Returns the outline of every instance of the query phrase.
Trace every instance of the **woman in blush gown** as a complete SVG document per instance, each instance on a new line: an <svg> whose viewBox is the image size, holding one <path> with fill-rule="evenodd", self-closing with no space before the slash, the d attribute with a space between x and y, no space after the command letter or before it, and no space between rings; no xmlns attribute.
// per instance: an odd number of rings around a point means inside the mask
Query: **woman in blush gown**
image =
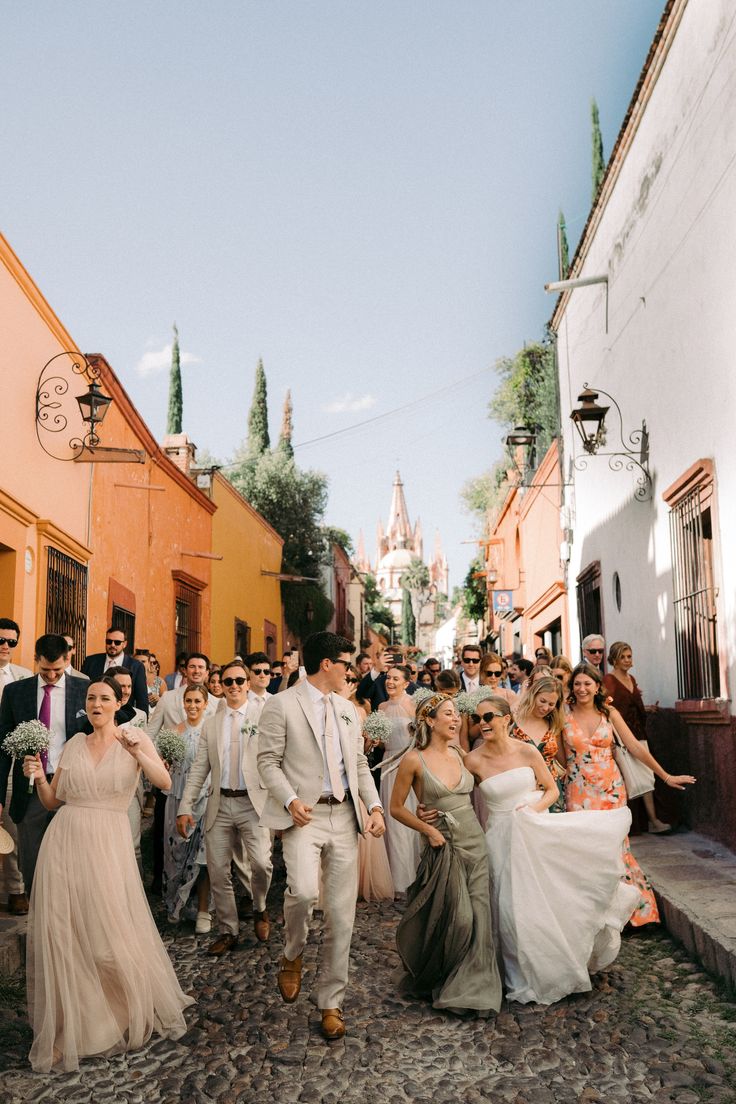
<svg viewBox="0 0 736 1104"><path fill-rule="evenodd" d="M366 902L388 900L394 900L394 890L384 837L375 837L369 833L358 836L358 899ZM347 668L345 685L341 695L351 701L355 707L362 725L367 715L366 711L356 699L356 692L360 679L357 669L352 665ZM368 816L367 810L361 800L361 812L364 823ZM366 753L371 749L364 747Z"/></svg>
<svg viewBox="0 0 736 1104"><path fill-rule="evenodd" d="M461 720L450 697L439 692L417 706L416 746L401 758L390 806L391 817L425 840L418 876L407 892L407 905L397 931L397 947L407 972L406 987L417 996L432 1000L434 1008L457 1012L469 1010L485 1016L501 1007L501 988L491 922L489 874L484 838L470 800L474 778L464 767L462 753L456 745ZM436 824L420 818L408 807L407 799L411 790L424 803L424 816L434 817Z"/></svg>
<svg viewBox="0 0 736 1104"><path fill-rule="evenodd" d="M383 808L388 811L391 806L391 797L397 773L396 758L411 745L412 739L409 728L415 713L413 698L406 692L411 677L409 669L402 665L395 665L388 669L385 684L388 700L378 708L391 720L393 731L386 744L381 768L380 797ZM404 893L415 879L420 855L420 841L416 832L389 817L386 826L385 841L395 893ZM408 807L412 813L416 811L416 800L413 794L409 794Z"/></svg>
<svg viewBox="0 0 736 1104"><path fill-rule="evenodd" d="M621 847L631 820L627 807L611 812L549 814L549 807L558 799L558 790L540 752L533 745L509 737L509 704L501 698L492 698L479 704L481 745L466 757L465 766L473 773L489 809L486 841L491 871L493 911L502 958L507 1000L551 1004L571 993L591 990L590 973L608 966L618 954L621 931L637 899L637 892L622 881Z"/></svg>
<svg viewBox="0 0 736 1104"><path fill-rule="evenodd" d="M574 668L571 676L568 715L564 728L560 756L566 767L565 800L567 810L615 810L626 805L627 797L624 782L613 755L614 731L633 757L644 763L670 787L681 790L696 780L690 775L670 775L634 736L617 710L608 706L600 672L585 661ZM630 918L631 925L635 927L659 921L658 909L652 888L631 852L627 837L622 850L626 881L638 888L639 898Z"/></svg>
<svg viewBox="0 0 736 1104"><path fill-rule="evenodd" d="M147 735L141 729L116 728L114 718L122 693L114 679L102 679L89 684L86 703L93 734L78 733L67 741L52 782L48 784L39 755L24 758L24 774L35 779L41 803L50 811L59 809L44 835L33 884L28 925L27 974L29 1013L35 1035L29 1057L34 1070L48 1072L53 1065L68 1071L78 1069L80 1058L141 1048L153 1032L176 1039L187 1030L182 1010L194 1001L182 992L151 915L136 864L126 813L142 770L156 787L169 789L170 777Z"/></svg>

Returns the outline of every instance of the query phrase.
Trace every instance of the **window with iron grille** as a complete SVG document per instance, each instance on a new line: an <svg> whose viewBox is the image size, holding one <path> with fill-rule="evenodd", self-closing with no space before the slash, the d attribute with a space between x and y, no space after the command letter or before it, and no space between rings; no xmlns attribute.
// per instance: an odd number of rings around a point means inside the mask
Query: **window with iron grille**
<svg viewBox="0 0 736 1104"><path fill-rule="evenodd" d="M175 654L200 651L201 627L201 599L200 592L196 589L179 580L175 580Z"/></svg>
<svg viewBox="0 0 736 1104"><path fill-rule="evenodd" d="M124 633L128 643L126 647L126 651L128 655L133 655L135 647L135 614L117 605L113 605L112 610L111 622L111 627Z"/></svg>
<svg viewBox="0 0 736 1104"><path fill-rule="evenodd" d="M581 641L587 636L593 634L604 636L602 600L601 595L601 567L599 561L595 561L587 566L577 577L577 599L579 628Z"/></svg>
<svg viewBox="0 0 736 1104"><path fill-rule="evenodd" d="M684 700L720 698L720 676L717 631L716 599L717 593L714 576L713 529L711 506L712 484L699 484L672 506L670 517L670 530L672 551L676 657L677 663L678 697Z"/></svg>
<svg viewBox="0 0 736 1104"><path fill-rule="evenodd" d="M87 567L55 548L47 546L47 590L46 633L69 634L74 640L77 658L80 663L86 652Z"/></svg>

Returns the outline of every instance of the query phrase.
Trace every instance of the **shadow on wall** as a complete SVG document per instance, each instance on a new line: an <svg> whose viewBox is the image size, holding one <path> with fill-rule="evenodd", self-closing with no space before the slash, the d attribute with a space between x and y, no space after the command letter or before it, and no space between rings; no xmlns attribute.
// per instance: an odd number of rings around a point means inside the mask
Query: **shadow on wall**
<svg viewBox="0 0 736 1104"><path fill-rule="evenodd" d="M581 550L581 571L593 560L601 563L601 602L607 645L619 638L632 644L635 677L643 689L645 702L671 701L677 696L677 687L672 569L658 573L655 566L654 545L655 502L640 502L632 497L585 536ZM690 827L736 850L736 802L732 799L736 788L736 719L724 724L694 724L686 722L669 706L649 715L647 729L652 753L671 774L691 773L698 779L696 786L682 793L657 786L656 795L662 820ZM614 573L619 573L621 606L617 608L613 579Z"/></svg>

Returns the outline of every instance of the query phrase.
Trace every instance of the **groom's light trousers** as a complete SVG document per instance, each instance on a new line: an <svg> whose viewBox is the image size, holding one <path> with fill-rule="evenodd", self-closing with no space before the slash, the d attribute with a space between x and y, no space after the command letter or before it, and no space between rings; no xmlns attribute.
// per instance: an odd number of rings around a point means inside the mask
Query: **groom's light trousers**
<svg viewBox="0 0 736 1104"><path fill-rule="evenodd" d="M307 939L310 918L320 895L320 873L322 903L325 919L325 931L317 977L317 1004L320 1009L342 1007L348 979L350 946L356 908L358 876L358 831L352 802L348 798L340 805L314 804L311 823L301 828L295 826L283 832L282 845L287 874L287 888L284 899L285 943L284 954L291 961L301 955Z"/></svg>

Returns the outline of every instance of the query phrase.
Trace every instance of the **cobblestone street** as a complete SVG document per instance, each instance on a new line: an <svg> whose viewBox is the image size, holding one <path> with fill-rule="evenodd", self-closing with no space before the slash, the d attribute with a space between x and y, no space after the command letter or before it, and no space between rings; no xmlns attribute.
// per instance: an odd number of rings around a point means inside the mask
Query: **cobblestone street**
<svg viewBox="0 0 736 1104"><path fill-rule="evenodd" d="M35 1075L25 1065L30 1036L22 1003L2 1013L2 1104L26 1102L144 1101L148 1104L248 1104L263 1101L336 1104L347 1101L378 1101L388 1104L479 1104L484 1100L534 1104L565 1104L611 1100L725 1104L736 1099L736 1005L663 933L628 936L615 967L595 979L594 990L550 1007L508 1005L491 1021L450 1017L396 995L397 958L393 936L400 911L396 905L359 904L353 943L351 984L345 1012L349 1033L344 1041L327 1045L320 1036L316 1009L308 998L319 952L319 920L306 951L303 992L295 1006L284 1006L276 988L276 966L282 943L278 923L267 946L256 943L249 918L243 922L244 940L237 951L215 962L203 953L210 937L195 937L186 925L175 936L162 924L162 932L183 987L198 999L187 1015L191 1030L177 1043L155 1039L141 1052L108 1060L87 1060L78 1074Z"/></svg>

